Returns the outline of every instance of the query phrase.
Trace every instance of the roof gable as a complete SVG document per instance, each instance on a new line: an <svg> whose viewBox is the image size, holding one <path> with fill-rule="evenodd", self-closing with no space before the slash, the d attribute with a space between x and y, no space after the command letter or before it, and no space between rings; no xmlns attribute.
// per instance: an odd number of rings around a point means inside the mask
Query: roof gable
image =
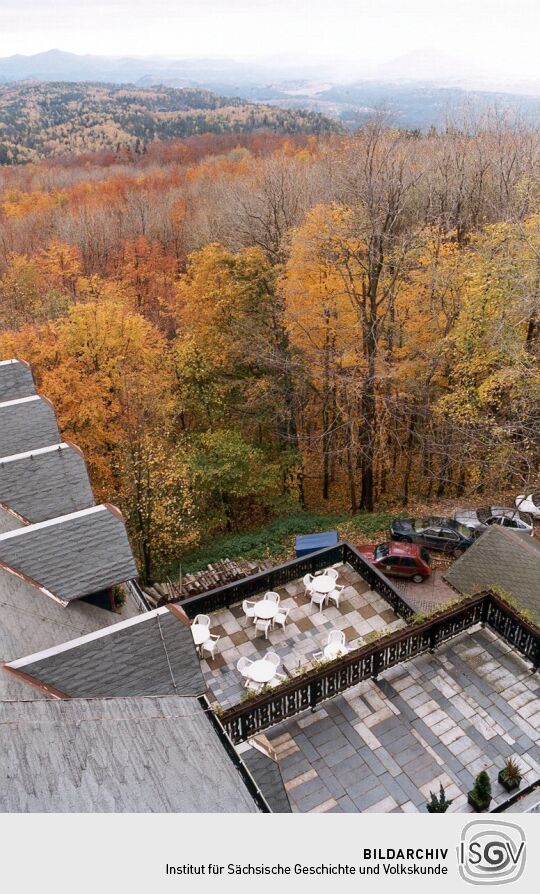
<svg viewBox="0 0 540 894"><path fill-rule="evenodd" d="M61 440L54 410L51 404L47 399L37 395L7 401L0 403L0 456L7 456L57 444Z"/></svg>
<svg viewBox="0 0 540 894"><path fill-rule="evenodd" d="M201 696L207 689L201 670L189 624L184 624L177 615L166 607L108 627L86 636L30 656L6 664L5 671L22 675L28 683L73 698L180 695L185 696Z"/></svg>
<svg viewBox="0 0 540 894"><path fill-rule="evenodd" d="M498 587L512 595L522 608L530 612L540 625L540 542L529 534L513 531L497 526L492 526L460 557L444 575L445 579L462 594L470 594L493 587Z"/></svg>
<svg viewBox="0 0 540 894"><path fill-rule="evenodd" d="M8 532L0 535L0 563L6 570L18 575L42 589L46 594L66 605L71 601L94 593L137 576L137 570L131 550L123 520L118 512L105 505L100 505Z"/></svg>
<svg viewBox="0 0 540 894"><path fill-rule="evenodd" d="M27 362L15 359L0 361L0 402L26 397L35 394L35 385L31 368Z"/></svg>
<svg viewBox="0 0 540 894"><path fill-rule="evenodd" d="M23 579L0 571L0 664L56 645L104 628L125 619L138 615L139 607L129 595L124 604L116 613L81 600L76 600L66 607L54 600L47 598L38 590ZM0 673L0 700L42 697L42 691L35 688L30 689L26 682L12 674Z"/></svg>
<svg viewBox="0 0 540 894"><path fill-rule="evenodd" d="M0 458L0 504L24 520L30 523L37 523L93 506L95 503L84 458L80 450L73 445L63 443L31 451Z"/></svg>

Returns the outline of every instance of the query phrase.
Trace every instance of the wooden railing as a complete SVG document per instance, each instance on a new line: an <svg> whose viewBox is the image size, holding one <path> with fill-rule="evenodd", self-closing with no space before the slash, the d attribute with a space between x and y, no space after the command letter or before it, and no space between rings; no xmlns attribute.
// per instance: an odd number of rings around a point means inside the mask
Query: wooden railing
<svg viewBox="0 0 540 894"><path fill-rule="evenodd" d="M510 606L493 593L487 593L467 599L420 624L411 624L322 667L314 669L275 688L268 693L256 697L225 712L220 719L227 733L235 744L309 708L313 709L322 702L369 678L375 678L383 671L436 647L457 634L479 623L488 624L537 668L540 663L540 630L524 619Z"/></svg>
<svg viewBox="0 0 540 894"><path fill-rule="evenodd" d="M182 606L191 619L198 613L209 614L214 611L239 603L267 590L274 590L281 586L301 579L308 573L313 574L331 565L341 562L348 562L370 587L385 599L398 615L406 619L412 616L415 610L395 588L388 579L376 569L352 546L344 541L336 545L288 562L222 587L182 600Z"/></svg>

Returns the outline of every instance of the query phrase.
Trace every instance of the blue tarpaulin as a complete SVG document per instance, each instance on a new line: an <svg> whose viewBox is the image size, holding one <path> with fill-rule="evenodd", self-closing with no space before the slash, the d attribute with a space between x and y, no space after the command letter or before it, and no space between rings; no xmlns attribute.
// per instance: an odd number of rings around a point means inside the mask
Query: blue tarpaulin
<svg viewBox="0 0 540 894"><path fill-rule="evenodd" d="M296 537L296 558L301 557L324 548L337 545L338 541L338 535L337 531L327 531L314 534L306 535L301 535Z"/></svg>

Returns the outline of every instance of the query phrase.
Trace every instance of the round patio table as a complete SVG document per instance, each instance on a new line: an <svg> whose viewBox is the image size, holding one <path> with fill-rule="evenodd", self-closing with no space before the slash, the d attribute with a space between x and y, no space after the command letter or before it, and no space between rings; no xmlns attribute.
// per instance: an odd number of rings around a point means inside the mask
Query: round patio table
<svg viewBox="0 0 540 894"><path fill-rule="evenodd" d="M257 618L266 620L274 618L279 612L279 604L268 600L261 600L255 604L255 615Z"/></svg>
<svg viewBox="0 0 540 894"><path fill-rule="evenodd" d="M247 674L252 681L259 683L267 683L276 675L276 669L275 665L265 659L260 659L252 663L247 670Z"/></svg>
<svg viewBox="0 0 540 894"><path fill-rule="evenodd" d="M191 624L191 630L194 642L197 647L199 647L205 643L210 637L210 631L209 626L201 624Z"/></svg>
<svg viewBox="0 0 540 894"><path fill-rule="evenodd" d="M324 594L330 593L335 588L337 580L328 575L320 575L313 578L310 586L319 593Z"/></svg>

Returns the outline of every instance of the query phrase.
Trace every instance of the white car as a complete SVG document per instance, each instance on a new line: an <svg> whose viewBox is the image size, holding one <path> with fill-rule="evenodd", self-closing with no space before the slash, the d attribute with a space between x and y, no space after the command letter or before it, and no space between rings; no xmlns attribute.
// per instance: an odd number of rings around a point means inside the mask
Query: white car
<svg viewBox="0 0 540 894"><path fill-rule="evenodd" d="M533 536L534 532L533 519L531 515L523 511L521 507L514 509L503 507L488 506L473 510L456 510L453 517L457 522L482 532L492 525L499 525L514 530L525 532Z"/></svg>
<svg viewBox="0 0 540 894"><path fill-rule="evenodd" d="M527 513L536 519L540 519L540 491L538 491L527 495L519 495L516 497L515 504L519 510Z"/></svg>

